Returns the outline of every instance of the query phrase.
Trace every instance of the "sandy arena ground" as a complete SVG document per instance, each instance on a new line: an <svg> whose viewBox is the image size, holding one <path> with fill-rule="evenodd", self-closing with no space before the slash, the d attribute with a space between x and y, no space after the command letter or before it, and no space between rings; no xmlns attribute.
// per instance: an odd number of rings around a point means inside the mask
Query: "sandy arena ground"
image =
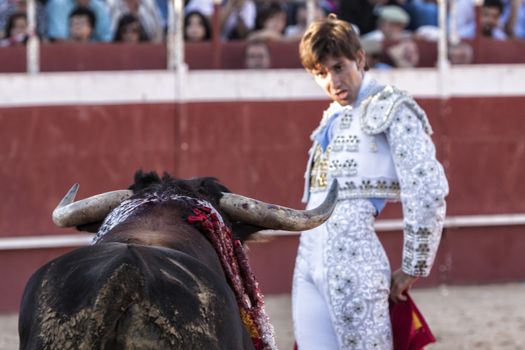
<svg viewBox="0 0 525 350"><path fill-rule="evenodd" d="M416 289L412 293L414 299L425 316L437 339L437 343L427 347L427 350L525 350L525 283L514 284L459 287L444 287L428 289ZM266 299L268 313L275 328L278 347L282 350L291 350L293 345L293 336L290 312L290 295L271 296ZM18 349L17 323L17 315L0 317L0 350L13 350Z"/></svg>

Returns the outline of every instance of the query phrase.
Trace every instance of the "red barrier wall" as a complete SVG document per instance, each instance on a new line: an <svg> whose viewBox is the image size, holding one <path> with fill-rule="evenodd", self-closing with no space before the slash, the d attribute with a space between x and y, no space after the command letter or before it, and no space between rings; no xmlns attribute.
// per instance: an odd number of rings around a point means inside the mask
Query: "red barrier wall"
<svg viewBox="0 0 525 350"><path fill-rule="evenodd" d="M161 44L132 44L96 43L81 45L69 43L43 43L40 47L40 68L41 72L76 71L140 70L162 70L167 68L166 46ZM185 43L185 60L189 68L194 70L205 69L239 69L244 67L244 49L247 42L241 41L224 42L218 47L218 51L214 51L211 43ZM503 41L481 38L477 41L466 41L473 49L473 63L482 64L525 63L525 40L507 40ZM302 68L298 54L298 42L269 42L272 59L272 68ZM0 48L0 73L9 72L26 72L25 46ZM437 59L437 44L431 41L415 41L419 49L420 59L417 67L435 67ZM392 44L386 43L385 48Z"/></svg>
<svg viewBox="0 0 525 350"><path fill-rule="evenodd" d="M311 130L316 126L322 111L326 105L326 101L256 102L209 102L208 103L69 106L8 108L0 109L0 188L3 204L0 208L0 236L27 236L72 233L72 230L56 229L50 219L50 214L71 183L81 183L79 198L129 185L136 169L168 171L177 176L184 177L209 175L217 177L235 192L292 207L300 207L302 180ZM435 131L434 139L450 182L451 193L448 199L449 215L464 215L525 212L525 187L520 183L525 174L525 138L521 113L525 108L524 98L453 98L449 100L423 99L418 100L428 114ZM445 233L435 266L430 277L417 284L421 286L443 283L474 283L519 280L525 277L520 261L525 242L519 227L470 228L449 230ZM251 244L251 261L264 293L287 293L290 289L297 236L286 236L265 244ZM23 285L31 273L40 265L68 249L43 249L39 250L0 251L0 312L17 311ZM401 242L400 232L387 232L379 234L391 258L393 268L399 266ZM383 218L400 217L399 205L392 205L382 214Z"/></svg>

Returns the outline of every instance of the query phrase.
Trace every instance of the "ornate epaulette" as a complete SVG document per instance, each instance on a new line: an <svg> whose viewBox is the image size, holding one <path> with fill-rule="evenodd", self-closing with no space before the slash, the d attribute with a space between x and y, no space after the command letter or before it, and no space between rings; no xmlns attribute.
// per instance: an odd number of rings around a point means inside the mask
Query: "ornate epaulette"
<svg viewBox="0 0 525 350"><path fill-rule="evenodd" d="M359 110L359 116L361 123L362 130L367 134L374 135L385 131L391 124L396 111L402 105L412 110L420 120L426 133L432 134L432 130L425 113L417 104L413 99L404 92L391 86L386 86L382 91L369 97L363 101Z"/></svg>

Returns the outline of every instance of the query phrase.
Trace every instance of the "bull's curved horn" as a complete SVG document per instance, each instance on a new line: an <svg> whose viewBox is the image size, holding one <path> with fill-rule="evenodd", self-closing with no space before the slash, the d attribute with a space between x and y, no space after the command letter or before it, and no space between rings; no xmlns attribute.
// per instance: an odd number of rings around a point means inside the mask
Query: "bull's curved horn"
<svg viewBox="0 0 525 350"><path fill-rule="evenodd" d="M266 203L253 199L239 195L230 193L224 193L220 201L220 206L232 219L269 229L293 231L301 231L311 229L320 225L328 219L335 207L338 193L338 183L334 180L324 201L324 202L314 209L308 210L298 210Z"/></svg>
<svg viewBox="0 0 525 350"><path fill-rule="evenodd" d="M119 190L96 195L76 202L72 202L78 190L79 185L75 183L52 213L52 221L58 226L63 227L71 227L99 221L105 218L106 215L123 201L129 198L134 193L130 190Z"/></svg>

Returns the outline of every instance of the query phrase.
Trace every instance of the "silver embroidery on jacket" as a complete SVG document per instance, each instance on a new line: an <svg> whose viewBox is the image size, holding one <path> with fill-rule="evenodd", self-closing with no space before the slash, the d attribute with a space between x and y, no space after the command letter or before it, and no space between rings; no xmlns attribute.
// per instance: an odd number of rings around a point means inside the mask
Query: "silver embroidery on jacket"
<svg viewBox="0 0 525 350"><path fill-rule="evenodd" d="M332 215L326 225L328 235L326 240L324 256L325 262L324 266L331 312L333 316L333 323L342 349L350 349L365 350L374 349L387 350L392 348L392 339L388 305L391 272L386 254L374 231L373 225L375 209L369 200L365 199L345 200L338 203Z"/></svg>
<svg viewBox="0 0 525 350"><path fill-rule="evenodd" d="M446 210L445 197L448 193L448 185L443 168L435 157L435 147L428 133L427 127L422 121L427 119L418 114L419 109L411 108L412 104L403 103L395 111L388 129L385 132L391 148L401 189L401 200L403 205L404 233L404 238L402 268L405 273L415 276L427 276L434 261L440 240Z"/></svg>

